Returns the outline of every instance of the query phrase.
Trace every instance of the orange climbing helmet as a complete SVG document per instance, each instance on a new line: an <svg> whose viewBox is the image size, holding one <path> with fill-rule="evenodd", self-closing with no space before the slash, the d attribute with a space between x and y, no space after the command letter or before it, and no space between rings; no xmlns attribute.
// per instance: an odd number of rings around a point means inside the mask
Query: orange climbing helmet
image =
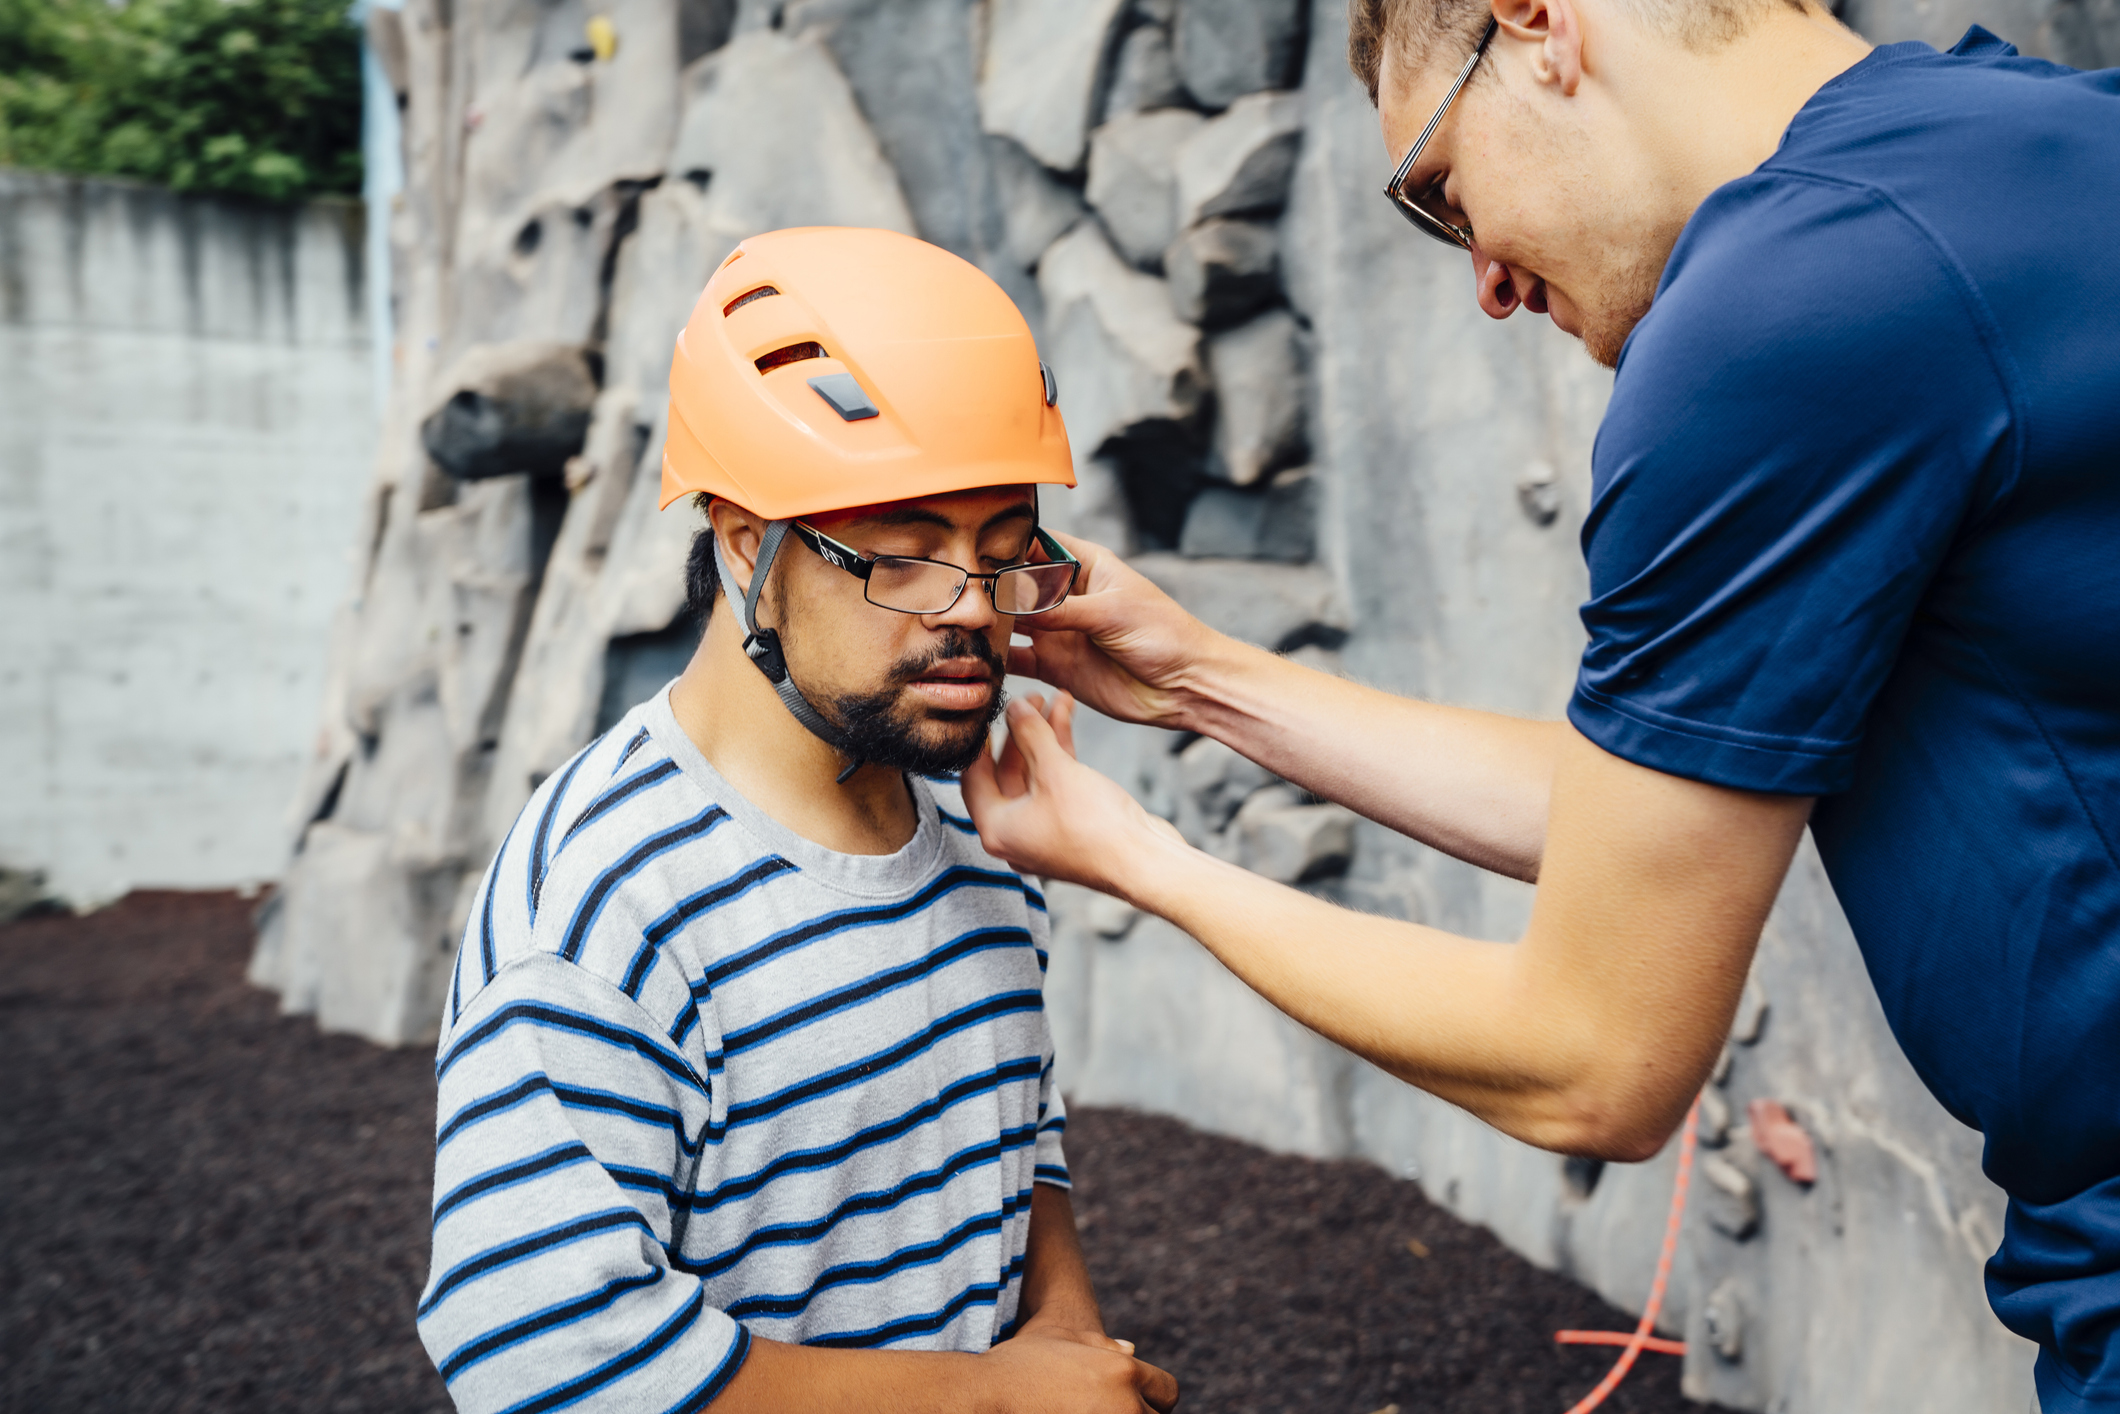
<svg viewBox="0 0 2120 1414"><path fill-rule="evenodd" d="M729 499L770 520L983 487L1037 483L1076 484L1055 385L1021 313L994 281L967 261L916 238L881 229L810 227L771 232L745 240L713 274L675 345L660 504L697 491Z"/></svg>

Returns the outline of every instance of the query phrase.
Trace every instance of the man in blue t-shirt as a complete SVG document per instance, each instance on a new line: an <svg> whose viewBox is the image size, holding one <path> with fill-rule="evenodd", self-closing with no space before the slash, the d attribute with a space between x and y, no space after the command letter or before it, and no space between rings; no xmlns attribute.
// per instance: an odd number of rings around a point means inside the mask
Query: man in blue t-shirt
<svg viewBox="0 0 2120 1414"><path fill-rule="evenodd" d="M2120 1408L2120 325L2120 70L2088 74L2025 58L1978 28L1946 55L1916 43L1876 49L1801 0L1353 0L1350 58L1377 101L1397 169L1388 196L1415 229L1469 251L1487 313L1544 312L1618 373L1593 460L1586 650L1566 722L1526 722L1406 700L1319 675L1207 631L1108 553L1082 545L1086 584L1013 661L1117 717L1210 734L1295 783L1462 858L1540 885L1531 923L1513 947L1343 911L1191 851L1115 786L1074 763L1035 712L1010 716L1029 780L968 772L965 793L989 850L1023 868L1104 888L1178 923L1284 1011L1396 1073L1535 1145L1625 1160L1657 1152L1702 1082L1726 1034L1762 923L1807 823L1854 928L1895 1036L1943 1104L1986 1136L1986 1169L2011 1197L1988 1294L2004 1324L2039 1343L2038 1396L2047 1414Z"/></svg>

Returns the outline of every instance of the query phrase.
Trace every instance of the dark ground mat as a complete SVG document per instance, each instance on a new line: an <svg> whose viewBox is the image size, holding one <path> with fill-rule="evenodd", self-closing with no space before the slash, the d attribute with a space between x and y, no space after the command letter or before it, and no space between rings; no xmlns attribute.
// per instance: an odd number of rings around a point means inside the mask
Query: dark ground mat
<svg viewBox="0 0 2120 1414"><path fill-rule="evenodd" d="M88 917L41 917L0 928L0 1410L51 1414L416 1413L450 1407L412 1329L412 1309L425 1272L433 1113L431 1055L322 1035L240 980L250 945L249 905L229 895L141 893ZM1280 1157L1153 1117L1084 1109L1069 1131L1085 1243L1111 1328L1181 1377L1187 1414L1365 1414L1395 1402L1405 1414L1559 1414L1601 1377L1615 1351L1554 1347L1557 1327L1627 1328L1629 1320L1564 1278L1535 1269L1371 1166ZM1678 1361L1647 1354L1604 1410L1704 1414L1678 1394Z"/></svg>

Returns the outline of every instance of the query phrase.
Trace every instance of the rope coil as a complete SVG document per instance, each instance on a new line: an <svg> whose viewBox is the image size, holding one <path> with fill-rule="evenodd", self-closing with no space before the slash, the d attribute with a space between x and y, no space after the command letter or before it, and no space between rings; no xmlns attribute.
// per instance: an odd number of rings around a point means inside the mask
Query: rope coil
<svg viewBox="0 0 2120 1414"><path fill-rule="evenodd" d="M1596 1387L1569 1410L1567 1414L1585 1414L1601 1405L1627 1374L1643 1350L1683 1355L1684 1343L1651 1335L1663 1302L1679 1236L1694 1158L1700 1099L1696 1096L1685 1118L1675 1182L1666 1228L1649 1298L1633 1333L1565 1330L1556 1333L1557 1344L1625 1345L1623 1353Z"/></svg>

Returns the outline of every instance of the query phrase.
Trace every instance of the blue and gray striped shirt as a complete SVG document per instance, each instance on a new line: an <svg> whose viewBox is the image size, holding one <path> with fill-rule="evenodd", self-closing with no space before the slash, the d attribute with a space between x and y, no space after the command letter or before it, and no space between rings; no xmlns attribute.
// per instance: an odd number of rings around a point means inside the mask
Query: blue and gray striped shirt
<svg viewBox="0 0 2120 1414"><path fill-rule="evenodd" d="M1016 1317L1034 1181L1066 1186L1062 1110L1041 999L1048 922L1040 893L982 850L951 788L916 779L917 833L893 856L844 856L796 836L734 793L675 724L664 690L576 757L537 790L489 870L471 909L441 1036L432 1272L418 1310L419 1331L461 1411L698 1410L709 1404L740 1368L751 1337L836 1346L984 1351Z"/></svg>

